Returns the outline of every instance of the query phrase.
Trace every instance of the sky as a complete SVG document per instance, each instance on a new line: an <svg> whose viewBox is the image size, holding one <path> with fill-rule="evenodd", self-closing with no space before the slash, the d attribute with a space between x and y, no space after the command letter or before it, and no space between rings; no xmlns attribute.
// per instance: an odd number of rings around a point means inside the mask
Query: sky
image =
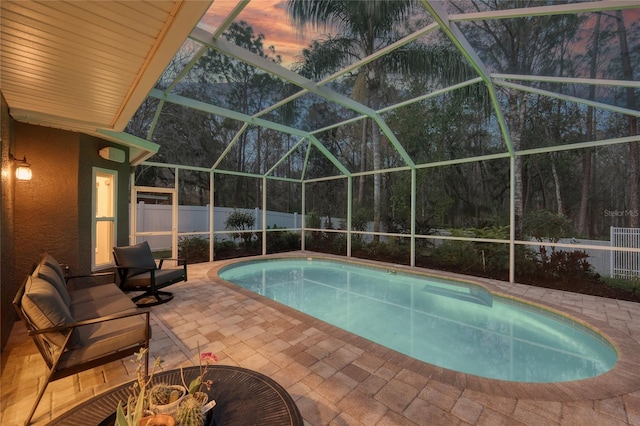
<svg viewBox="0 0 640 426"><path fill-rule="evenodd" d="M253 0L244 9L236 19L236 21L243 20L250 24L256 35L262 33L265 37L264 44L265 48L272 45L276 48L276 53L282 56L283 65L287 66L296 61L302 50L309 45L311 40L320 38L321 34L308 30L304 33L304 37L300 35L292 24L286 12L286 0ZM234 0L214 0L209 10L199 23L210 31L217 28L238 2Z"/></svg>
<svg viewBox="0 0 640 426"><path fill-rule="evenodd" d="M276 53L282 57L283 65L289 67L299 59L302 49L308 47L312 40L325 38L324 35L307 28L304 35L300 34L292 23L286 11L287 0L252 0L243 10L236 19L236 21L243 20L249 23L256 35L261 34L265 35L264 44L265 49L272 45L276 48ZM209 10L200 22L207 30L213 32L238 3L238 0L214 0ZM623 11L628 25L632 22L638 22L640 18L640 8ZM580 44L584 45L585 41L577 43L575 48L580 48Z"/></svg>

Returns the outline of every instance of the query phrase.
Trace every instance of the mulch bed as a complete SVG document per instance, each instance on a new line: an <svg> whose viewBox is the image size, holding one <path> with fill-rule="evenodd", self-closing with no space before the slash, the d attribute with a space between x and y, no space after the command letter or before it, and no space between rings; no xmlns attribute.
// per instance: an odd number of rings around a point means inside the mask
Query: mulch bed
<svg viewBox="0 0 640 426"><path fill-rule="evenodd" d="M640 303L640 292L621 288L611 287L596 277L590 278L586 277L580 278L550 279L537 276L520 276L516 274L515 282L534 286L571 292ZM481 271L461 271L446 266L429 264L431 265L418 265L434 269L445 270L452 272L467 274L487 278L497 279L505 281L509 280L508 273L499 273L495 274L485 273Z"/></svg>
<svg viewBox="0 0 640 426"><path fill-rule="evenodd" d="M640 293L625 289L610 287L601 281L581 279L573 279L553 281L541 281L540 279L523 277L520 277L516 280L521 283L540 287L549 288L572 292L597 296L640 303Z"/></svg>

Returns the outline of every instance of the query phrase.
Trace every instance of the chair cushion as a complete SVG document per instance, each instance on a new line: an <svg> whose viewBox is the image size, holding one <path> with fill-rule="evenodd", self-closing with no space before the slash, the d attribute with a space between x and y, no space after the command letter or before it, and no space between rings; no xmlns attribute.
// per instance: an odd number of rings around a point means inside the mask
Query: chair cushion
<svg viewBox="0 0 640 426"><path fill-rule="evenodd" d="M122 349L126 347L132 347L146 341L146 323L144 315L140 315L84 326L78 328L80 341L84 345L78 349L67 351L62 354L58 369L66 368L92 360L114 352L114 348Z"/></svg>
<svg viewBox="0 0 640 426"><path fill-rule="evenodd" d="M54 287L59 293L66 306L70 306L71 302L71 297L68 291L66 286L66 282L63 277L60 276L57 271L46 263L40 262L36 267L32 275L35 277L46 280L47 281L54 286Z"/></svg>
<svg viewBox="0 0 640 426"><path fill-rule="evenodd" d="M98 300L90 300L80 303L71 304L70 310L71 314L76 321L80 321L90 319L122 313L135 312L137 308L136 304L120 291L119 295L106 296Z"/></svg>
<svg viewBox="0 0 640 426"><path fill-rule="evenodd" d="M129 268L128 276L130 276L145 272L149 269L156 269L156 263L147 241L144 242L134 245L123 247L113 247L116 262L119 266ZM145 269L137 269L139 268L147 268Z"/></svg>
<svg viewBox="0 0 640 426"><path fill-rule="evenodd" d="M44 279L32 276L28 276L25 288L25 292L22 298L22 308L25 314L38 329L54 327L74 322L69 309L62 299L58 291L51 283ZM66 337L66 333L59 332L45 333L45 338L53 344L59 347L63 347ZM79 347L81 343L75 331L70 342L70 347Z"/></svg>
<svg viewBox="0 0 640 426"><path fill-rule="evenodd" d="M69 292L71 299L70 309L72 305L93 301L99 301L113 296L122 297L123 293L117 285L113 283L105 284L81 288Z"/></svg>
<svg viewBox="0 0 640 426"><path fill-rule="evenodd" d="M167 269L158 269L154 271L155 281L155 285L158 289L175 282L180 281L185 279L185 273L184 268L169 268ZM136 288L142 288L151 286L151 272L146 272L128 278L125 284L125 288L131 289Z"/></svg>
<svg viewBox="0 0 640 426"><path fill-rule="evenodd" d="M64 273L60 264L55 258L47 253L44 253L41 259L40 263L43 263L50 267L54 269L55 271L59 276L62 281L66 281Z"/></svg>

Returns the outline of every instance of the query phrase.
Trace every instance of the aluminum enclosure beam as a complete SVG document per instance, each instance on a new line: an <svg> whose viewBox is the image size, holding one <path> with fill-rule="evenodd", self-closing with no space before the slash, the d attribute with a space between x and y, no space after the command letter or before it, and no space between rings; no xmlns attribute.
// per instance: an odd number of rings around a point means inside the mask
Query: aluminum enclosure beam
<svg viewBox="0 0 640 426"><path fill-rule="evenodd" d="M508 151L513 155L513 145L507 123L502 111L493 82L490 77L490 73L475 51L468 42L466 38L454 23L450 22L449 17L443 6L439 1L429 0L421 0L427 10L438 23L445 34L454 44L477 72L484 81L487 86L493 107Z"/></svg>
<svg viewBox="0 0 640 426"><path fill-rule="evenodd" d="M456 22L475 20L483 20L506 19L534 16L544 16L562 14L570 14L596 12L610 10L618 10L638 8L638 3L630 0L608 0L604 1L599 1L563 4L559 5L497 10L485 12L477 12L449 15L449 21Z"/></svg>
<svg viewBox="0 0 640 426"><path fill-rule="evenodd" d="M332 90L321 86L282 66L240 47L221 38L214 40L212 34L201 28L198 27L191 32L191 38L201 43L248 64L252 65L284 80L352 110L368 116L373 117L376 112L368 107Z"/></svg>
<svg viewBox="0 0 640 426"><path fill-rule="evenodd" d="M509 82L496 80L496 84L501 86L532 93L567 101L574 102L610 111L614 112L638 117L640 115L640 111L615 106L585 99L573 96L565 95L550 91Z"/></svg>

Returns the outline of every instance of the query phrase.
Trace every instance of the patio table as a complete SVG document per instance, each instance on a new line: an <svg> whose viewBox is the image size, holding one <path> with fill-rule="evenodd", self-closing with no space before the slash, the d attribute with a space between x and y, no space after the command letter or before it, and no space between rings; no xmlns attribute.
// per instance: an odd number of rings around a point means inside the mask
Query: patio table
<svg viewBox="0 0 640 426"><path fill-rule="evenodd" d="M207 391L210 399L216 400L216 406L212 409L214 422L208 423L222 426L235 425L303 426L303 419L294 401L285 389L272 379L258 372L239 367L219 365L209 365L206 378L214 381L211 390ZM131 393L131 381L100 394L78 405L51 421L48 425L100 425L114 413L119 401L125 401ZM151 383L164 382L174 384L182 384L179 369L156 373ZM199 375L199 367L187 367L183 369L186 384Z"/></svg>

